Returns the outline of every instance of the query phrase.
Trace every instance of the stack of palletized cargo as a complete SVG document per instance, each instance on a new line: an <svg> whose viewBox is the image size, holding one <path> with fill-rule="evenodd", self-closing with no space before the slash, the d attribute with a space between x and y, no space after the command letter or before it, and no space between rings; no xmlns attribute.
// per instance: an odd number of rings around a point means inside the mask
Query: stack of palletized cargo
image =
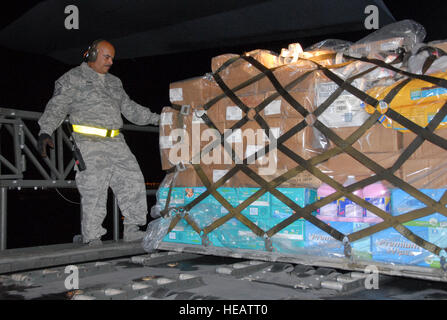
<svg viewBox="0 0 447 320"><path fill-rule="evenodd" d="M306 255L320 255L339 258L351 255L359 259L435 267L440 267L440 257L413 243L415 238L400 229L396 232L387 216L396 216L424 207L423 203L401 190L414 188L438 201L446 187L445 148L426 141L408 157L408 149L417 136L385 111L392 109L423 128L437 114L443 104L447 89L411 77L417 62L410 60L420 54L416 49L421 46L420 30L415 30L409 28L390 32L353 44L343 43L331 46L324 43L301 52L294 43L280 56L265 50L256 50L243 55L227 54L215 57L211 62L211 74L170 84L171 107L163 108L160 126L160 146L162 167L168 174L158 193L158 203L165 213L174 208L171 218L175 221L163 241L185 244L204 245L208 239L211 246ZM445 217L437 212L421 218L403 222L403 226L425 241L442 246L439 235L446 235ZM343 186L370 178L378 173L383 176L370 185L364 184L353 194L382 211L382 218L346 196ZM329 204L302 211L330 194L318 193L330 183L322 175L331 179L332 192L340 191L344 195ZM434 69L442 66L437 59L433 65L420 67L435 77L444 78L444 73ZM435 133L442 138L447 137L442 120ZM405 252L391 247L403 244L411 248ZM418 255L417 260L400 256ZM412 57L402 60L402 52ZM422 115L417 112L429 104ZM378 105L368 105L375 99ZM369 228L382 222L381 227Z"/></svg>
<svg viewBox="0 0 447 320"><path fill-rule="evenodd" d="M390 192L391 200L390 212L392 216L402 219L404 214L410 215L424 208L428 209L432 206L431 201L443 203L442 198L447 189L446 150L446 144L441 140L447 138L447 119L440 114L447 100L447 89L442 81L447 78L447 57L443 51L438 51L437 48L446 49L445 42L437 42L429 44L417 44L408 62L408 70L414 74L402 74L395 82L379 83L366 92L378 100L383 100L395 90L394 98L385 105L382 111L387 116L383 118L383 126L393 131L402 133L402 148L407 154L411 149L411 154L400 167L402 178L409 185L392 188ZM447 244L447 219L446 212L440 213L435 210L429 211L425 214L404 219L402 225L422 240L428 242L430 246L424 246L404 236L402 232L394 228L387 228L372 235L372 259L380 262L440 268L442 252L437 248L445 248ZM437 114L439 118L438 125L433 126L429 124ZM423 129L431 127L436 136L423 135L429 133ZM388 109L395 111L397 116L392 117L387 113ZM372 112L372 108L367 107L368 112ZM407 123L402 122L403 118Z"/></svg>

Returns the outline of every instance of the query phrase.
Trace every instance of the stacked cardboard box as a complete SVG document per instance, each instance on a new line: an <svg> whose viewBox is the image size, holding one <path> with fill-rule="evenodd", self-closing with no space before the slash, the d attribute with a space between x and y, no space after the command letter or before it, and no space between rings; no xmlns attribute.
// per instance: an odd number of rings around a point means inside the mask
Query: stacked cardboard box
<svg viewBox="0 0 447 320"><path fill-rule="evenodd" d="M417 188L445 188L447 185L447 171L446 167L447 161L446 159L447 151L429 141L425 140L422 144L410 157L402 166L403 179ZM404 147L408 147L417 137L414 133L410 132L403 133L403 143ZM443 128L435 130L435 134L442 138L447 139L447 129Z"/></svg>
<svg viewBox="0 0 447 320"><path fill-rule="evenodd" d="M265 242L263 238L255 235L252 230L235 218L231 218L221 226L207 235L213 246L240 249L265 250ZM266 231L291 215L293 211L276 198L267 192L240 212L262 230ZM300 219L277 233L272 239L272 245L278 252L289 252L305 246L305 225L304 220ZM223 217L230 212L211 195L192 208L189 214L201 230L207 227L219 218ZM169 242L200 245L202 241L200 235L182 218L174 229L164 236L163 241ZM237 188L221 187L216 190L231 206L236 207L242 203L259 190L259 188L249 188L241 187ZM207 189L203 187L191 187L183 188L177 187L172 189L170 207L177 207L185 205L199 197ZM315 200L316 196L315 190L300 188L278 188L278 190L295 202L299 206L304 207ZM169 188L161 188L157 193L158 201L163 208L166 204Z"/></svg>
<svg viewBox="0 0 447 320"><path fill-rule="evenodd" d="M240 161L255 152L263 149L268 143L261 125L256 121L254 109L260 105L265 107L258 113L262 120L271 130L272 135L278 138L305 120L309 123L309 118L305 119L295 107L290 104L291 100L278 94L275 87L267 77L263 77L254 83L235 92L239 100L249 109L245 113L234 100L223 95L206 111L207 115L221 135L227 132L233 133L227 139L236 159ZM202 164L205 170L210 171L209 178L225 170L229 170L235 162L231 161L232 155L218 141L215 149L206 148L219 134L202 135L205 129L210 128L198 117L205 112L202 106L223 93L212 77L199 77L171 84L171 103L190 106L185 115L181 115L175 110L162 110L169 122L162 122L162 135L160 145L162 152L162 166L165 170L172 167L176 161L169 161L169 154L174 141L166 136L175 128L183 128L187 131L188 156L183 158L188 163L201 149L202 153L195 163ZM273 74L281 85L287 87L287 94L306 110L313 111L330 96L338 86L327 78L322 71L316 70L312 62L300 60L296 63L281 66L275 56L268 51L258 50L251 53L254 58L272 70ZM354 143L353 147L360 151L383 167L389 168L400 154L404 144L402 133L376 124ZM354 132L369 116L361 107L361 101L345 91L318 119L331 129L336 134L344 139ZM307 160L335 146L333 142L326 140L321 143L317 131L310 126L306 127L288 138L283 145L298 156ZM249 163L249 168L269 181L298 166L297 162L280 150L275 150ZM362 178L370 176L373 172L344 153L319 165L319 169L332 176L342 184L349 174ZM235 59L233 63L222 69L219 74L228 87L234 88L255 76L261 75L260 71L243 59ZM322 182L305 170L282 185L292 187L318 187ZM232 186L255 187L259 185L242 174L232 179ZM237 57L233 55L223 55L213 59L212 68L215 72L228 60ZM203 185L201 181L188 178L189 184ZM248 138L250 132L254 132L253 139ZM241 127L240 124L246 117L247 121ZM401 178L400 169L395 174ZM301 76L301 81L294 83ZM238 124L238 129L231 131ZM178 144L176 150L182 149ZM276 168L272 173L271 167Z"/></svg>
<svg viewBox="0 0 447 320"><path fill-rule="evenodd" d="M440 258L428 251L407 239L392 227L372 235L372 256L374 260L383 262L439 268L440 266ZM446 247L447 243L447 217L439 213L435 213L428 216L404 223L403 225L419 237L442 248ZM426 207L427 206L402 190L394 189L391 195L391 215L398 216L408 212ZM420 191L436 201L440 200L447 189L420 189Z"/></svg>

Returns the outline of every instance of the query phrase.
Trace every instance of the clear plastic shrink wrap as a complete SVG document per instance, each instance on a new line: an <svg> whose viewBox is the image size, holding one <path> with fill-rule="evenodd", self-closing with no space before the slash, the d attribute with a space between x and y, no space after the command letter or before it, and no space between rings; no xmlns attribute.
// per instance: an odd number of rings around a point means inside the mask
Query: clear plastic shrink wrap
<svg viewBox="0 0 447 320"><path fill-rule="evenodd" d="M142 245L145 250L150 253L156 251L159 245L163 239L167 232L171 219L164 219L160 217L151 221L148 225L146 229L146 234L143 240Z"/></svg>
<svg viewBox="0 0 447 320"><path fill-rule="evenodd" d="M211 253L219 248L239 252L250 250L268 255L315 256L399 265L445 268L445 249L447 245L447 214L444 197L447 186L446 152L447 144L447 110L443 107L447 98L445 56L423 47L443 49L446 44L441 41L424 44L425 29L414 21L405 20L384 27L355 43L331 39L316 44L304 50L297 44L292 44L278 55L268 50L255 50L243 55L227 54L212 58L211 65L212 74L173 83L170 88L171 107L163 108L160 126L160 148L162 167L168 172L157 193L157 204L153 210L152 217L161 216L149 229L143 245L149 252L164 242L181 247L201 246ZM424 75L430 78L419 78L414 75Z"/></svg>

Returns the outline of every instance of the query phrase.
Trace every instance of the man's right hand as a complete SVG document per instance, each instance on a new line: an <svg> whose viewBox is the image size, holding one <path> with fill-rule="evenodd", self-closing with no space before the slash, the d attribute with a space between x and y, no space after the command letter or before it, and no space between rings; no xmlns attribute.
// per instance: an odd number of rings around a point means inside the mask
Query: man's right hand
<svg viewBox="0 0 447 320"><path fill-rule="evenodd" d="M44 133L38 136L38 150L43 158L47 157L46 149L47 145L51 148L54 148L54 143L50 135Z"/></svg>

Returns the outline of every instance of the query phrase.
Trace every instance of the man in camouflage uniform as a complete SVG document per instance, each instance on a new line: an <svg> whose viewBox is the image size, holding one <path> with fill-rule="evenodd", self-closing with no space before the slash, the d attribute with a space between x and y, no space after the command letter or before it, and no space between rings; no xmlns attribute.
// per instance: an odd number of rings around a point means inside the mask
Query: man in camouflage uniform
<svg viewBox="0 0 447 320"><path fill-rule="evenodd" d="M101 245L101 238L106 232L102 225L107 212L107 194L109 186L117 197L118 203L124 217L124 241L134 241L143 238L144 234L138 227L146 224L147 209L146 190L143 176L135 157L127 146L122 133L112 137L109 131L122 128L123 124L122 115L131 122L140 125L158 125L160 116L130 99L124 90L120 79L108 73L115 55L114 47L106 40L99 40L94 42L84 56L87 61L65 73L56 82L53 96L48 103L42 116L38 122L40 126L39 139L39 147L44 158L46 154L46 146L54 147L51 137L52 132L61 124L68 114L71 125L78 125L89 128L100 128L109 130L106 137L74 130L73 136L79 148L86 165L86 170L80 171L76 168L76 183L80 193L83 213L81 226L83 242L90 245Z"/></svg>

